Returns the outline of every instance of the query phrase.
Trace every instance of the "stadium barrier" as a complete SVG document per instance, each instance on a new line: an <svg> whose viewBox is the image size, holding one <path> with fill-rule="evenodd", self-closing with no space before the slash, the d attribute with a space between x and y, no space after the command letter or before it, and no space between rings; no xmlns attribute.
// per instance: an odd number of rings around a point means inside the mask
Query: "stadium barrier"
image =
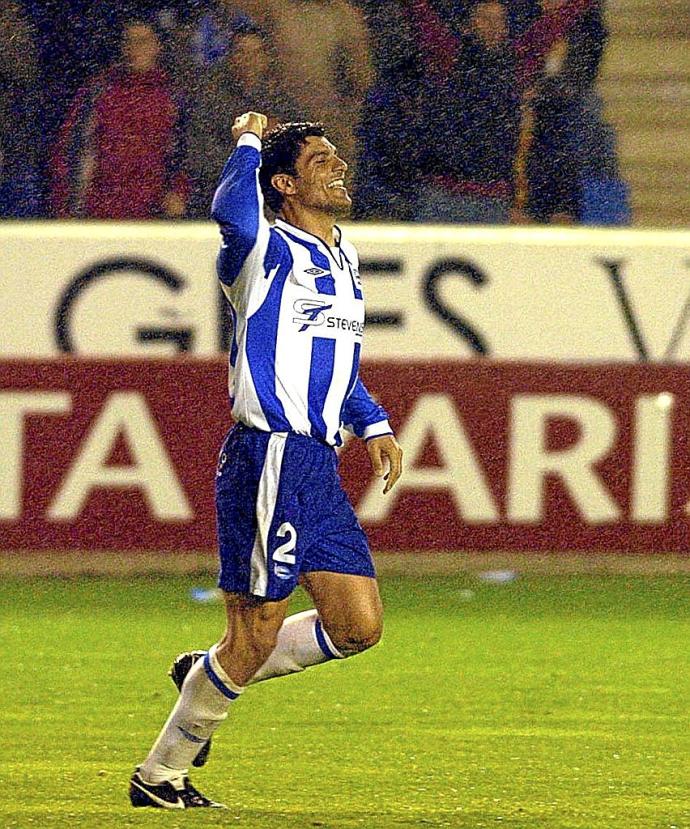
<svg viewBox="0 0 690 829"><path fill-rule="evenodd" d="M354 225L345 229L359 249L367 306L363 375L390 411L406 454L406 474L394 491L383 498L359 441L348 443L341 456L345 482L375 550L466 549L687 551L689 538L688 363L690 356L689 232L534 228L496 228ZM213 271L219 233L209 223L0 223L3 320L0 335L0 549L208 549L214 547L213 472L219 443L229 425L224 358L232 329Z"/></svg>
<svg viewBox="0 0 690 829"><path fill-rule="evenodd" d="M591 361L690 361L689 232L534 228L492 228L356 225L345 229L358 248L367 304L365 359L380 361L467 360L478 356L501 360ZM0 357L48 357L63 353L160 358L185 353L208 357L227 351L230 330L225 304L213 273L219 233L211 224L0 223L3 324L0 328Z"/></svg>
<svg viewBox="0 0 690 829"><path fill-rule="evenodd" d="M381 495L382 481L373 477L362 442L351 439L342 450L341 467L345 483L375 550L473 550L688 551L690 508L690 384L685 366L638 364L575 365L433 360L429 362L373 361L363 366L364 379L388 407L405 452L406 473L392 493ZM213 483L218 448L229 423L224 359L118 360L58 358L50 360L0 360L0 548L9 549L197 550L214 548Z"/></svg>

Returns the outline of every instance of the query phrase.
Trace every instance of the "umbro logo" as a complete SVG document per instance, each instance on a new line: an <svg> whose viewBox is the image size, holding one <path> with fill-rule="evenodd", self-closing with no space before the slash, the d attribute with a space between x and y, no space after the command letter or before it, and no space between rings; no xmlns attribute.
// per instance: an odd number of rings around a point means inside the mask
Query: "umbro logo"
<svg viewBox="0 0 690 829"><path fill-rule="evenodd" d="M305 273L310 275L317 276L323 275L329 273L323 269L316 267L305 270Z"/></svg>

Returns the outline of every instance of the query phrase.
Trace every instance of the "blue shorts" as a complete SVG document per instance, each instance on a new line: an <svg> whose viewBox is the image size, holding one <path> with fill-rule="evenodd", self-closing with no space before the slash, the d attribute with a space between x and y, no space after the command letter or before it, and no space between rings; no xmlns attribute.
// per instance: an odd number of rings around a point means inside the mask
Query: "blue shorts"
<svg viewBox="0 0 690 829"><path fill-rule="evenodd" d="M313 438L292 433L269 433L238 424L229 433L221 449L216 476L216 506L220 564L219 587L225 591L253 595L271 600L282 600L293 591L302 572L323 571L374 577L375 572L365 535L343 490L337 470L337 458L334 449Z"/></svg>

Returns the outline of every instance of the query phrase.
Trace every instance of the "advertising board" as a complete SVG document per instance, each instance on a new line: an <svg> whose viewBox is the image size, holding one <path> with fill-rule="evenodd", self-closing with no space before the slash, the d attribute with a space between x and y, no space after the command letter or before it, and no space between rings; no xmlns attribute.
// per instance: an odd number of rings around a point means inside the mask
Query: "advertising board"
<svg viewBox="0 0 690 829"><path fill-rule="evenodd" d="M590 361L690 361L690 232L531 228L459 228L418 226L354 225L344 229L359 250L367 304L365 358L380 361L466 360L481 357L503 360ZM227 351L230 333L226 304L217 286L214 267L219 237L211 223L149 224L7 223L0 225L2 326L0 330L0 357L48 357L63 353L97 356L173 357L182 353L206 358Z"/></svg>
<svg viewBox="0 0 690 829"><path fill-rule="evenodd" d="M588 365L512 364L478 361L425 363L377 361L365 365L363 377L389 410L405 453L405 475L389 495L381 495L382 481L373 476L362 441L350 439L341 453L341 469L345 484L375 550L440 550L475 549L688 552L690 510L690 385L685 367L626 364ZM208 550L215 546L213 485L218 448L230 424L225 389L225 363L221 360L97 360L65 358L45 361L0 361L0 547L5 549Z"/></svg>

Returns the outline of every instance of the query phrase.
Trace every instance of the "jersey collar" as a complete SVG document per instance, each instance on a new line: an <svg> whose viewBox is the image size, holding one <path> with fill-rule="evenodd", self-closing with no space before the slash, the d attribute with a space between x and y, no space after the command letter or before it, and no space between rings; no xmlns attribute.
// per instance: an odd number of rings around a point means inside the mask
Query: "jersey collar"
<svg viewBox="0 0 690 829"><path fill-rule="evenodd" d="M328 246L322 238L308 232L280 218L275 218L275 225L279 228L305 241L313 244L315 243L329 256L335 259L334 253L332 248ZM338 250L340 262L335 262L342 268L342 254L340 247L342 235L342 231L338 225L334 225L334 234L335 246Z"/></svg>

